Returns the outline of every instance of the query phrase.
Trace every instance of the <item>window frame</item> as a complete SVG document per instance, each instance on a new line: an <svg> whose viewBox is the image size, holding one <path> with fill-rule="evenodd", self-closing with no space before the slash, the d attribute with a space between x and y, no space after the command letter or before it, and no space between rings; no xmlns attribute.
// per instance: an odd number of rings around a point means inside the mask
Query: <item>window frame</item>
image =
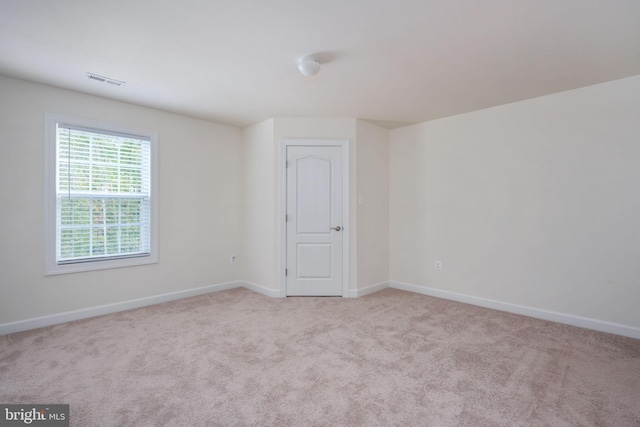
<svg viewBox="0 0 640 427"><path fill-rule="evenodd" d="M158 262L158 178L157 163L158 153L157 132L145 129L52 113L45 113L45 243L45 275L54 275L153 264ZM150 228L149 255L133 256L122 258L83 260L58 264L56 254L57 208L56 163L57 126L59 123L86 128L99 132L126 134L148 139L150 143Z"/></svg>

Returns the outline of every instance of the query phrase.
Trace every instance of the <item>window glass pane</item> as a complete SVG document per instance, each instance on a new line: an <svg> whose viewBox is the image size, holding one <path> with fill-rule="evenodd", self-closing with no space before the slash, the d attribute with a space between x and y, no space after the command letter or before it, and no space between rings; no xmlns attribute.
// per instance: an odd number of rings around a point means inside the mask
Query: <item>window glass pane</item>
<svg viewBox="0 0 640 427"><path fill-rule="evenodd" d="M141 243L141 239L140 232L141 230L139 226L135 227L124 227L124 225L121 229L122 238L121 236L122 248L122 252L136 252L140 250Z"/></svg>
<svg viewBox="0 0 640 427"><path fill-rule="evenodd" d="M70 135L70 130L62 128L58 130L57 140L58 144L57 153L59 158L64 159L69 159Z"/></svg>
<svg viewBox="0 0 640 427"><path fill-rule="evenodd" d="M116 225L120 222L119 215L119 205L120 203L119 199L106 199L104 202L105 216L106 220L106 224L112 225Z"/></svg>
<svg viewBox="0 0 640 427"><path fill-rule="evenodd" d="M91 236L92 242L91 247L92 255L106 255L106 227L93 227L91 230Z"/></svg>
<svg viewBox="0 0 640 427"><path fill-rule="evenodd" d="M121 203L121 224L135 224L140 222L141 210L141 201L133 199L123 199Z"/></svg>
<svg viewBox="0 0 640 427"><path fill-rule="evenodd" d="M58 191L67 191L69 188L69 171L68 162L59 163L58 168L58 173L57 177L58 183Z"/></svg>
<svg viewBox="0 0 640 427"><path fill-rule="evenodd" d="M142 170L126 167L122 167L121 172L120 183L122 192L133 193L142 193L142 187L143 175Z"/></svg>
<svg viewBox="0 0 640 427"><path fill-rule="evenodd" d="M78 199L71 199L63 197L60 202L61 204L61 226L70 225L83 225L87 226L90 225L90 202L88 198Z"/></svg>
<svg viewBox="0 0 640 427"><path fill-rule="evenodd" d="M67 128L59 126L56 145L57 209L57 261L68 261L76 258L101 257L123 254L148 254L150 250L150 213L149 209L150 183L150 141L84 129ZM130 198L134 195L140 198Z"/></svg>
<svg viewBox="0 0 640 427"><path fill-rule="evenodd" d="M71 191L88 191L90 188L90 167L88 164L76 163L71 163L69 170L65 165L61 165L60 184L65 189L71 189ZM62 170L66 171L70 171L70 175L62 175Z"/></svg>
<svg viewBox="0 0 640 427"><path fill-rule="evenodd" d="M103 200L96 199L92 199L91 204L91 224L105 224L105 212Z"/></svg>
<svg viewBox="0 0 640 427"><path fill-rule="evenodd" d="M72 162L86 162L90 160L90 138L89 134L85 133L73 132L73 138L67 141L65 141L63 136L62 144L62 148L70 153L70 158ZM68 144L68 148L64 146Z"/></svg>
<svg viewBox="0 0 640 427"><path fill-rule="evenodd" d="M117 164L119 155L119 138L108 136L94 136L93 143L93 161L98 162L113 163Z"/></svg>
<svg viewBox="0 0 640 427"><path fill-rule="evenodd" d="M121 164L126 165L140 165L142 161L142 149L141 145L136 143L130 139L123 139L121 146Z"/></svg>
<svg viewBox="0 0 640 427"><path fill-rule="evenodd" d="M119 242L120 244L119 233L119 227L115 226L107 227L106 242L106 252L111 255L120 253Z"/></svg>
<svg viewBox="0 0 640 427"><path fill-rule="evenodd" d="M61 236L62 243L61 248L61 259L70 258L74 258L87 257L91 255L90 250L90 230L87 226L86 228L81 228L61 229Z"/></svg>
<svg viewBox="0 0 640 427"><path fill-rule="evenodd" d="M91 190L95 192L118 192L119 186L119 172L117 166L109 166L98 164L94 164L91 171L92 184L91 185Z"/></svg>

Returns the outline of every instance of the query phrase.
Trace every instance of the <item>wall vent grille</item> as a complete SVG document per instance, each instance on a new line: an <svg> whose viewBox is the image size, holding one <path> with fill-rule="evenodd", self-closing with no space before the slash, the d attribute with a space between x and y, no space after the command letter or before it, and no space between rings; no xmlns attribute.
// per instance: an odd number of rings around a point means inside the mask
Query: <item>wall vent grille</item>
<svg viewBox="0 0 640 427"><path fill-rule="evenodd" d="M87 77L92 80L117 86L121 86L121 85L125 84L125 82L103 76L88 72Z"/></svg>

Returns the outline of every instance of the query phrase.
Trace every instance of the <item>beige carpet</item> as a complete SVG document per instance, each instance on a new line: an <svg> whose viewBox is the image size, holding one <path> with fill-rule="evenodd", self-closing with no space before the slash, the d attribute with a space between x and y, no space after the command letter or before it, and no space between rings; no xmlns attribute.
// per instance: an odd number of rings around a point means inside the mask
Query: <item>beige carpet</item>
<svg viewBox="0 0 640 427"><path fill-rule="evenodd" d="M241 288L136 310L0 337L0 403L70 403L71 426L306 426L315 425L392 426L640 426L640 341L390 289L357 299L327 298L272 299Z"/></svg>

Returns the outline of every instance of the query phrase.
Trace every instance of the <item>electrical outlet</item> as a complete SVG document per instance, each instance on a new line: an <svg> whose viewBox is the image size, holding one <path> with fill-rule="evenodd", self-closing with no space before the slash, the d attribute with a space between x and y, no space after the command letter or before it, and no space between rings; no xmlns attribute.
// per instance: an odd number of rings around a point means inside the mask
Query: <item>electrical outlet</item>
<svg viewBox="0 0 640 427"><path fill-rule="evenodd" d="M442 269L442 261L440 260L435 260L434 263L434 269L438 271L441 271Z"/></svg>
<svg viewBox="0 0 640 427"><path fill-rule="evenodd" d="M237 259L236 255L231 255L230 258L230 262L231 264L235 264L237 260Z"/></svg>

